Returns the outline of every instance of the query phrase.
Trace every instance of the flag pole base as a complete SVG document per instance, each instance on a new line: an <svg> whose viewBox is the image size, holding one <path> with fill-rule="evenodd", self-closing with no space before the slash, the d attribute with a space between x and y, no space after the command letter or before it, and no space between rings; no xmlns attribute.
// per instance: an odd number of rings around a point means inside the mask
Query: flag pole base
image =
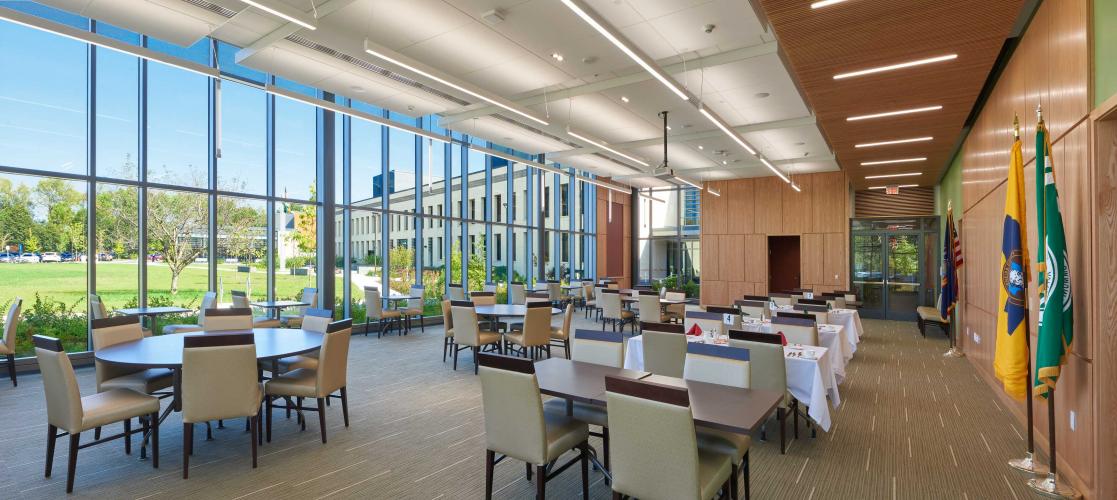
<svg viewBox="0 0 1117 500"><path fill-rule="evenodd" d="M942 355L946 357L960 358L965 357L965 354L960 350L955 347L952 347Z"/></svg>
<svg viewBox="0 0 1117 500"><path fill-rule="evenodd" d="M1024 458L1008 460L1008 464L1012 467L1016 469L1038 475L1045 475L1049 473L1049 469L1046 465L1036 462L1032 453L1027 453Z"/></svg>
<svg viewBox="0 0 1117 500"><path fill-rule="evenodd" d="M1045 478L1035 478L1029 479L1027 483L1030 488L1041 495L1051 498L1064 499L1076 499L1081 498L1081 494L1075 489L1068 485L1058 483L1055 475L1049 473Z"/></svg>

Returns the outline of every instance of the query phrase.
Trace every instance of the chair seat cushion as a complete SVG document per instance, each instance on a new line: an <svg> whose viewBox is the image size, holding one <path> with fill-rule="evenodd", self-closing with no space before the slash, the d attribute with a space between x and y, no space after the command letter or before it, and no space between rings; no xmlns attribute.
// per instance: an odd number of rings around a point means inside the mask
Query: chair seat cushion
<svg viewBox="0 0 1117 500"><path fill-rule="evenodd" d="M147 394L173 386L173 371L166 368L152 368L109 379L101 382L99 387L101 391L116 389L125 389L134 391L141 394Z"/></svg>
<svg viewBox="0 0 1117 500"><path fill-rule="evenodd" d="M444 336L450 338L454 337L454 332L453 328L446 328L444 332Z"/></svg>
<svg viewBox="0 0 1117 500"><path fill-rule="evenodd" d="M566 332L560 327L551 327L550 337L553 339L563 340L567 340L568 336Z"/></svg>
<svg viewBox="0 0 1117 500"><path fill-rule="evenodd" d="M266 395L284 396L305 397L314 398L318 397L317 392L317 375L316 370L302 368L285 373L266 382L265 387L265 391Z"/></svg>
<svg viewBox="0 0 1117 500"><path fill-rule="evenodd" d="M930 321L944 323L948 322L942 317L940 312L937 308L926 306L919 306L916 311L922 320L926 321Z"/></svg>
<svg viewBox="0 0 1117 500"><path fill-rule="evenodd" d="M478 332L479 344L482 345L497 343L501 340L501 334L497 332L480 331L482 332Z"/></svg>
<svg viewBox="0 0 1117 500"><path fill-rule="evenodd" d="M545 412L544 415L547 444L546 462L553 461L567 451L588 439L588 429L585 423L565 415Z"/></svg>
<svg viewBox="0 0 1117 500"><path fill-rule="evenodd" d="M403 315L400 310L389 309L381 310L381 319L392 319L399 318ZM371 319L377 319L376 317Z"/></svg>
<svg viewBox="0 0 1117 500"><path fill-rule="evenodd" d="M573 418L586 424L599 426L603 428L607 426L608 420L605 408L600 407L583 403L575 402L573 406ZM547 401L544 405L544 411L555 413L562 415L566 415L567 411L567 400L555 398Z"/></svg>
<svg viewBox="0 0 1117 500"><path fill-rule="evenodd" d="M409 308L402 310L403 314L411 316L421 316L424 312L422 308Z"/></svg>
<svg viewBox="0 0 1117 500"><path fill-rule="evenodd" d="M203 331L203 327L198 325L176 324L171 325L163 325L163 334L178 334Z"/></svg>
<svg viewBox="0 0 1117 500"><path fill-rule="evenodd" d="M278 328L282 325L280 319L264 316L253 317L253 328Z"/></svg>
<svg viewBox="0 0 1117 500"><path fill-rule="evenodd" d="M731 461L728 455L707 451L699 448L699 483L701 486L701 498L706 499L715 498L722 486L729 477L731 473Z"/></svg>
<svg viewBox="0 0 1117 500"><path fill-rule="evenodd" d="M748 450L751 444L751 436L713 429L703 429L696 429L696 436L699 449L722 454L729 456L734 464L740 464L744 455Z"/></svg>
<svg viewBox="0 0 1117 500"><path fill-rule="evenodd" d="M109 424L129 418L148 415L159 412L160 407L159 400L155 397L124 389L115 389L83 397L81 401L83 414L82 418L81 429L65 429L69 432L74 433Z"/></svg>
<svg viewBox="0 0 1117 500"><path fill-rule="evenodd" d="M632 311L626 310L622 310L620 314L621 319L626 319L633 318L636 314Z"/></svg>
<svg viewBox="0 0 1117 500"><path fill-rule="evenodd" d="M283 373L303 368L316 370L318 366L318 359L316 356L304 355L296 355L282 358L276 360L278 367L279 373ZM260 364L262 368L269 371L273 368L270 361L261 361Z"/></svg>

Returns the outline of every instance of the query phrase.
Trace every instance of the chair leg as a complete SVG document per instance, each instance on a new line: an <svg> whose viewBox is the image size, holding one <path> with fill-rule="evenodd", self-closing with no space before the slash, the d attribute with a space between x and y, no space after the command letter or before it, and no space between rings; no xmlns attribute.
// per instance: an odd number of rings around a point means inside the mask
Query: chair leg
<svg viewBox="0 0 1117 500"><path fill-rule="evenodd" d="M609 431L607 427L602 427L602 436L604 452L604 465L607 470L611 470L610 463Z"/></svg>
<svg viewBox="0 0 1117 500"><path fill-rule="evenodd" d="M533 475L532 465L529 463L525 463L526 473L526 478L529 483L532 479Z"/></svg>
<svg viewBox="0 0 1117 500"><path fill-rule="evenodd" d="M193 436L193 424L189 423L183 423L183 479L188 479L189 459L192 452Z"/></svg>
<svg viewBox="0 0 1117 500"><path fill-rule="evenodd" d="M585 500L589 498L588 492L589 486L589 474L588 470L589 462L589 451L588 440L579 445L581 466L582 486L582 496Z"/></svg>
<svg viewBox="0 0 1117 500"><path fill-rule="evenodd" d="M345 427L349 427L349 420L347 400L347 388L343 386L340 389L343 417Z"/></svg>
<svg viewBox="0 0 1117 500"><path fill-rule="evenodd" d="M623 496L620 492L613 491L612 495L612 499L615 500L623 500Z"/></svg>
<svg viewBox="0 0 1117 500"><path fill-rule="evenodd" d="M251 431L250 436L252 460L252 467L257 469L257 457L258 449L256 432L259 425L259 421L260 417L258 413L256 415L250 418Z"/></svg>
<svg viewBox="0 0 1117 500"><path fill-rule="evenodd" d="M456 344L453 347L453 370L455 371L457 370L458 360L459 350Z"/></svg>
<svg viewBox="0 0 1117 500"><path fill-rule="evenodd" d="M273 411L273 401L271 396L266 396L266 437L266 441L270 443L271 441L272 413Z"/></svg>
<svg viewBox="0 0 1117 500"><path fill-rule="evenodd" d="M537 494L536 496L537 500L544 500L546 497L545 493L546 477L546 464L542 465L538 465L536 471L537 477L536 482L537 480Z"/></svg>
<svg viewBox="0 0 1117 500"><path fill-rule="evenodd" d="M95 428L94 432L94 436L95 440L96 440L100 439L101 433L101 427L99 426Z"/></svg>
<svg viewBox="0 0 1117 500"><path fill-rule="evenodd" d="M325 402L326 398L317 398L318 415L319 419L320 426L321 438L323 444L327 443L326 418L325 412L326 410Z"/></svg>
<svg viewBox="0 0 1117 500"><path fill-rule="evenodd" d="M479 374L478 373L479 364L478 359L479 347L474 347L472 348L473 356L474 368L475 375Z"/></svg>
<svg viewBox="0 0 1117 500"><path fill-rule="evenodd" d="M149 416L150 425L151 447L152 461L153 468L159 468L159 412L157 411L152 413L150 417Z"/></svg>
<svg viewBox="0 0 1117 500"><path fill-rule="evenodd" d="M570 344L569 340L565 340L563 341L564 345L564 350L566 354L567 359L569 360L571 359Z"/></svg>
<svg viewBox="0 0 1117 500"><path fill-rule="evenodd" d="M733 500L738 500L739 498L737 475L738 471L738 466L735 464L731 464L731 474L729 480L729 484L730 498Z"/></svg>
<svg viewBox="0 0 1117 500"><path fill-rule="evenodd" d="M799 439L798 426L799 414L797 404L794 404L792 409L791 409L793 421L793 434L795 439Z"/></svg>
<svg viewBox="0 0 1117 500"><path fill-rule="evenodd" d="M304 416L302 410L304 397L296 397L296 412L298 419L300 427L300 431L305 431L306 427L306 420Z"/></svg>
<svg viewBox="0 0 1117 500"><path fill-rule="evenodd" d="M443 348L443 356L442 360L445 364L447 354L447 350L449 345L450 337L444 337Z"/></svg>
<svg viewBox="0 0 1117 500"><path fill-rule="evenodd" d="M13 386L18 386L18 384L15 366L15 359L14 354L8 354L7 357L7 362L9 373Z"/></svg>
<svg viewBox="0 0 1117 500"><path fill-rule="evenodd" d="M750 474L749 457L749 453L747 450L743 458L742 466L743 470L742 473L744 477L745 495L745 500L750 500Z"/></svg>
<svg viewBox="0 0 1117 500"><path fill-rule="evenodd" d="M495 458L495 452L492 450L486 450L485 469L485 496L486 500L492 500L493 475Z"/></svg>
<svg viewBox="0 0 1117 500"><path fill-rule="evenodd" d="M80 437L80 433L75 433L70 435L67 474L67 484L66 493L72 493L75 474L77 457L79 449Z"/></svg>
<svg viewBox="0 0 1117 500"><path fill-rule="evenodd" d="M55 446L57 438L57 427L52 425L48 425L48 435L45 465L45 473L44 477L49 478L52 472L52 468Z"/></svg>
<svg viewBox="0 0 1117 500"><path fill-rule="evenodd" d="M123 437L125 453L126 455L130 455L131 451L131 416L123 421L124 436Z"/></svg>
<svg viewBox="0 0 1117 500"><path fill-rule="evenodd" d="M785 410L781 408L777 408L777 419L779 423L780 431L780 446L781 454L786 454L786 419L787 415Z"/></svg>

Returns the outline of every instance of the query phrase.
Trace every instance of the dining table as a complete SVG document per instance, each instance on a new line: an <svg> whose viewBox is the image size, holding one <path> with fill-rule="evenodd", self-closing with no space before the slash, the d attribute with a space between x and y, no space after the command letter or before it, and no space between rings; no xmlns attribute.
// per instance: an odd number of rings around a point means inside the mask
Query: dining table
<svg viewBox="0 0 1117 500"><path fill-rule="evenodd" d="M114 311L117 314L127 316L136 316L142 319L147 319L150 330L153 334L158 331L156 328L156 318L161 315L181 314L192 313L192 310L180 307L170 306L161 306L157 307L142 307L118 309Z"/></svg>
<svg viewBox="0 0 1117 500"><path fill-rule="evenodd" d="M271 301L261 301L249 303L251 306L261 308L269 311L269 316L276 319L280 318L280 314L283 309L291 307L307 307L311 305L305 302L289 300L275 300Z"/></svg>

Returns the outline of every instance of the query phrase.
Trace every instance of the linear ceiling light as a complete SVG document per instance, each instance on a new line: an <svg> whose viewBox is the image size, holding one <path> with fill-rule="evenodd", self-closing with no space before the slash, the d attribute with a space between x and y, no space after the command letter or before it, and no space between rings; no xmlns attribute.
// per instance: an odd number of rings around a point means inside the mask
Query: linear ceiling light
<svg viewBox="0 0 1117 500"><path fill-rule="evenodd" d="M631 190L622 188L622 187L601 181L589 178L581 177L576 177L576 179L591 184L609 189L613 191L619 192L625 194L631 194Z"/></svg>
<svg viewBox="0 0 1117 500"><path fill-rule="evenodd" d="M700 190L703 188L694 182L677 175L673 176L673 178L678 181Z"/></svg>
<svg viewBox="0 0 1117 500"><path fill-rule="evenodd" d="M890 178L903 177L920 176L923 174L920 172L913 172L909 173L905 173L891 174L879 175L865 176L864 179L873 179Z"/></svg>
<svg viewBox="0 0 1117 500"><path fill-rule="evenodd" d="M841 3L843 3L848 0L823 0L814 2L810 5L811 9L816 9L825 7Z"/></svg>
<svg viewBox="0 0 1117 500"><path fill-rule="evenodd" d="M584 136L569 130L567 130L568 135L576 138L593 145L594 146L607 151L641 165L645 167L651 166L646 162L617 150L606 145L602 142L595 141Z"/></svg>
<svg viewBox="0 0 1117 500"><path fill-rule="evenodd" d="M924 142L934 140L930 135L925 137L921 137L906 139L884 141L869 143L856 144L854 148L866 148L902 144L920 142Z"/></svg>
<svg viewBox="0 0 1117 500"><path fill-rule="evenodd" d="M720 197L721 195L720 191L715 189L711 186L707 186L707 192L715 196L716 196Z"/></svg>
<svg viewBox="0 0 1117 500"><path fill-rule="evenodd" d="M795 183L791 183L791 187L797 192L801 192L801 188Z"/></svg>
<svg viewBox="0 0 1117 500"><path fill-rule="evenodd" d="M136 46L124 43L117 40L59 23L54 22L11 9L0 7L0 18L26 27L61 36L80 42L94 45L106 49L137 57L187 71L210 78L217 78L221 75L217 69L190 61L180 60L159 52L143 47Z"/></svg>
<svg viewBox="0 0 1117 500"><path fill-rule="evenodd" d="M941 110L944 106L938 105L924 107L879 113L866 115L852 116L845 119L848 121L855 121L887 117L901 115L916 113Z"/></svg>
<svg viewBox="0 0 1117 500"><path fill-rule="evenodd" d="M348 116L420 136L445 143L452 142L449 136L442 136L420 128L410 126L331 102L311 97L273 85L268 85L263 89L268 93L280 97L325 109ZM515 161L524 161L518 159Z"/></svg>
<svg viewBox="0 0 1117 500"><path fill-rule="evenodd" d="M787 177L769 161L765 158L761 157L760 161L786 183L791 183L790 179Z"/></svg>
<svg viewBox="0 0 1117 500"><path fill-rule="evenodd" d="M435 81L482 100L540 124L546 126L549 122L524 111L518 109L495 98L493 98L451 82L389 56L379 51L367 38L364 42L364 48L365 52L373 56L384 60Z"/></svg>
<svg viewBox="0 0 1117 500"><path fill-rule="evenodd" d="M621 40L620 36L615 34L587 8L583 6L579 0L561 0L565 5L608 40L684 101L689 100L689 96L671 79L642 55L637 53Z"/></svg>
<svg viewBox="0 0 1117 500"><path fill-rule="evenodd" d="M919 187L919 184L903 184L895 187L899 188L904 188ZM886 189L890 186L872 186L867 189L874 190L881 190Z"/></svg>
<svg viewBox="0 0 1117 500"><path fill-rule="evenodd" d="M738 134L733 131L717 117L704 106L703 106L698 109L704 116L738 144L751 154L756 155L756 151L747 144Z"/></svg>
<svg viewBox="0 0 1117 500"><path fill-rule="evenodd" d="M859 165L864 166L885 165L889 164L910 163L926 161L928 159L925 157L918 157L914 158L908 158L889 160L862 162Z"/></svg>
<svg viewBox="0 0 1117 500"><path fill-rule="evenodd" d="M946 55L922 59L884 66L833 75L833 79L838 80L860 76L884 72L911 67L957 59L957 54Z"/></svg>
<svg viewBox="0 0 1117 500"><path fill-rule="evenodd" d="M315 20L309 17L305 14L285 5L281 2L277 2L276 6L267 5L260 1L256 0L240 0L241 2L293 23L297 24L309 30L316 30Z"/></svg>

